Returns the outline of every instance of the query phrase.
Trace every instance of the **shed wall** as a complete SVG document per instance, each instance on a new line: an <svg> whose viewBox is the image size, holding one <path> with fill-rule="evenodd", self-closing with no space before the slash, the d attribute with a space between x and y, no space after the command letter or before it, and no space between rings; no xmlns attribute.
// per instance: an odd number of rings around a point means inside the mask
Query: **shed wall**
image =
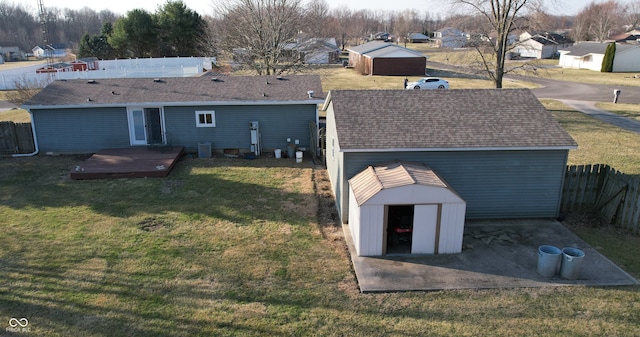
<svg viewBox="0 0 640 337"><path fill-rule="evenodd" d="M375 205L364 205L360 207L359 228L359 249L357 249L358 254L362 256L382 256L384 236L384 207L380 207Z"/></svg>
<svg viewBox="0 0 640 337"><path fill-rule="evenodd" d="M532 150L530 151L491 151L425 152L361 153L346 153L340 163L332 163L332 168L339 168L341 177L334 175L333 179L342 179L342 186L347 186L347 180L368 166L395 160L419 162L424 163L439 174L466 202L467 218L499 218L556 217L558 213L568 150ZM348 194L335 190L336 200L343 221L348 220Z"/></svg>
<svg viewBox="0 0 640 337"><path fill-rule="evenodd" d="M448 224L445 226L441 226L440 231L440 235L438 253L443 254L450 254L462 252L462 247L464 232L464 227L466 208L466 203L448 203L442 205L441 212L441 224Z"/></svg>
<svg viewBox="0 0 640 337"><path fill-rule="evenodd" d="M338 212L341 216L343 222L349 219L348 212L343 212L342 210L349 207L349 200L348 196L349 190L347 181L362 169L345 178L344 171L344 153L340 151L340 144L337 135L334 111L332 102L327 109L326 114L326 153L325 158L327 170L334 194L336 200L335 204Z"/></svg>

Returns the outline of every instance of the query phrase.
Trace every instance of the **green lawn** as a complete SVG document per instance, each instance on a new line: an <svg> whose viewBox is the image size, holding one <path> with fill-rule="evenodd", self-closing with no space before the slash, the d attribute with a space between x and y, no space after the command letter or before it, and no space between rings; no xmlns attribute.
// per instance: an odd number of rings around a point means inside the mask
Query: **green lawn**
<svg viewBox="0 0 640 337"><path fill-rule="evenodd" d="M318 217L318 194L328 194L325 170L284 160L186 159L180 162L168 178L70 181L66 172L81 161L81 157L41 157L0 160L1 215L0 258L0 320L7 322L10 317L26 317L33 335L42 336L390 336L477 336L489 333L493 336L640 335L639 287L603 288L580 287L359 294L339 227ZM639 268L631 271L640 276Z"/></svg>
<svg viewBox="0 0 640 337"><path fill-rule="evenodd" d="M640 336L640 287L572 287L359 294L340 227L336 223L326 171L309 163L297 164L288 159L247 160L222 158L181 160L167 179L70 180L68 172L85 158L77 156L38 156L31 158L0 158L0 323L0 329L6 329L11 318L28 318L30 333L16 332L16 336L549 336ZM570 164L604 162L629 174L640 174L640 138L571 110L555 101L543 102L579 144L579 150L570 152ZM635 277L640 277L640 238L602 224L572 222L569 227ZM403 78L379 78L323 73L325 90L347 86L399 87ZM367 80L361 85L345 79L339 84L340 76Z"/></svg>

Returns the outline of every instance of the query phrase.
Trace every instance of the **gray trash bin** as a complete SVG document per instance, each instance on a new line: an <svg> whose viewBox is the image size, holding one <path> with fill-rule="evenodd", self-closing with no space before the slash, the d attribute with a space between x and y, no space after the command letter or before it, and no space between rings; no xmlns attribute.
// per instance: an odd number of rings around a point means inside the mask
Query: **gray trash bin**
<svg viewBox="0 0 640 337"><path fill-rule="evenodd" d="M554 246L547 245L543 245L538 248L538 260L537 271L541 276L546 277L553 277L557 274L560 269L561 263L561 255L562 253L560 249Z"/></svg>
<svg viewBox="0 0 640 337"><path fill-rule="evenodd" d="M578 278L585 254L582 250L575 248L567 247L562 249L562 261L561 266L560 273L563 278L573 280Z"/></svg>

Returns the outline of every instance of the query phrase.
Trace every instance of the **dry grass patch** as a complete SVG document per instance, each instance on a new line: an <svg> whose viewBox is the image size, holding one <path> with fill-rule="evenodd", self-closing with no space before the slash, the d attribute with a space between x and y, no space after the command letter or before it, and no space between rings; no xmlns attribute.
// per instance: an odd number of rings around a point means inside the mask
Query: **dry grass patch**
<svg viewBox="0 0 640 337"><path fill-rule="evenodd" d="M0 111L0 121L12 121L15 123L30 123L30 117L29 113L25 110L21 109L11 109L13 110L4 111Z"/></svg>
<svg viewBox="0 0 640 337"><path fill-rule="evenodd" d="M616 104L609 102L601 102L596 104L597 107L604 110L615 113L624 117L631 118L631 119L640 120L640 105L636 104L626 104L616 103Z"/></svg>
<svg viewBox="0 0 640 337"><path fill-rule="evenodd" d="M569 152L568 164L572 165L595 164L607 164L622 172L632 175L640 175L640 135L630 132L600 121L573 109L557 101L546 100L542 103L551 111L561 124L571 135L578 144L578 148Z"/></svg>
<svg viewBox="0 0 640 337"><path fill-rule="evenodd" d="M73 181L59 176L79 163L83 157L40 157L0 160L0 213L0 317L28 317L33 335L60 336L143 336L363 336L421 336L427 331L434 336L477 336L490 331L493 336L534 335L601 335L613 331L618 335L639 335L640 313L628 304L640 302L639 287L601 289L576 287L566 288L359 294L335 209L325 169L308 164L294 164L293 160L189 159L181 160L168 179L132 179ZM162 193L167 184L171 185L170 193ZM302 212L298 204L310 208Z"/></svg>
<svg viewBox="0 0 640 337"><path fill-rule="evenodd" d="M323 91L327 92L331 90L403 90L404 80L405 76L383 76L361 75L357 71L339 66L333 67L324 67L313 69L312 73L320 74L323 85ZM487 79L467 74L428 68L429 76L436 76L441 77L449 81L451 89L479 89L494 88L494 83ZM519 88L526 87L530 88L535 86L529 83L518 81L505 80L503 84L504 88ZM413 81L425 76L408 76L408 81Z"/></svg>

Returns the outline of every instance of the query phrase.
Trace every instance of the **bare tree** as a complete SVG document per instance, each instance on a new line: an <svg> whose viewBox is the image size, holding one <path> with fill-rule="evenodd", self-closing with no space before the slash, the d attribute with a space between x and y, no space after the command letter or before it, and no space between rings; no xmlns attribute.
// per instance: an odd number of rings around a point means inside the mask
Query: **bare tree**
<svg viewBox="0 0 640 337"><path fill-rule="evenodd" d="M620 32L624 29L620 23L624 22L624 18L625 8L614 0L610 0L603 3L598 3L592 2L588 5L576 16L576 20L574 24L574 36L575 40L587 40L604 41L608 39L610 35Z"/></svg>
<svg viewBox="0 0 640 337"><path fill-rule="evenodd" d="M306 5L305 12L305 20L306 25L305 30L310 37L318 38L329 37L328 32L327 21L329 17L329 6L325 0L312 0Z"/></svg>
<svg viewBox="0 0 640 337"><path fill-rule="evenodd" d="M640 25L640 1L634 1L636 2L632 2L627 5L627 15L625 20L626 20L627 29L632 30L638 28Z"/></svg>
<svg viewBox="0 0 640 337"><path fill-rule="evenodd" d="M253 70L260 75L282 74L293 69L302 64L303 58L289 48L287 44L293 41L303 26L303 9L300 0L234 0L230 1L220 1L217 7L219 11L215 29L221 36L219 44L221 49L232 55L235 61Z"/></svg>
<svg viewBox="0 0 640 337"><path fill-rule="evenodd" d="M41 90L45 86L47 81L41 81L29 79L24 75L14 81L14 85L16 89L12 91L8 91L6 96L8 101L19 106L23 105L27 101Z"/></svg>
<svg viewBox="0 0 640 337"><path fill-rule="evenodd" d="M503 77L507 71L505 67L506 53L513 48L510 45L510 35L518 28L523 16L528 9L538 5L539 0L452 0L452 4L461 6L470 9L472 13L484 18L485 26L484 32L477 34L478 38L474 46L475 46L481 57L483 70L492 80L496 88L502 88ZM488 36L492 36L490 40L486 40Z"/></svg>

